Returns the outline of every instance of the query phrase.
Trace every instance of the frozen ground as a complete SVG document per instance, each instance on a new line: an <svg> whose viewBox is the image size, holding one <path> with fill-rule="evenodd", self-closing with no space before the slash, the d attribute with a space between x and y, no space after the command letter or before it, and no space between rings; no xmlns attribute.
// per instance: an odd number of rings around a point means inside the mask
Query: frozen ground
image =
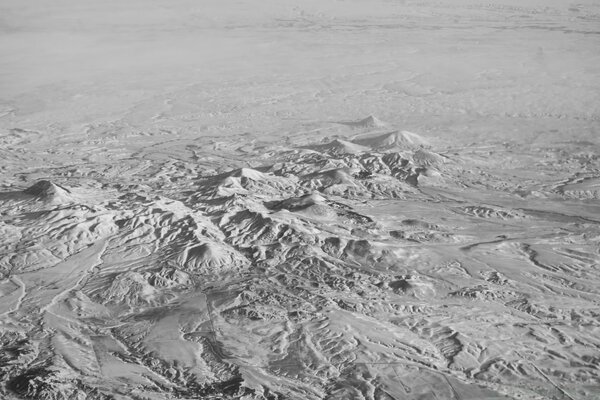
<svg viewBox="0 0 600 400"><path fill-rule="evenodd" d="M10 399L489 399L600 399L600 4L595 1L535 0L347 1L149 1L2 0L0 12L0 397Z"/></svg>

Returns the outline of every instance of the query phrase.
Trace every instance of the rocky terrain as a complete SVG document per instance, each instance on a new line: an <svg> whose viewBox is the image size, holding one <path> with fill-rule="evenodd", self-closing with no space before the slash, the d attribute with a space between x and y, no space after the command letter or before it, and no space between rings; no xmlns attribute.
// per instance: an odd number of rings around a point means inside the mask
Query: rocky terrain
<svg viewBox="0 0 600 400"><path fill-rule="evenodd" d="M0 134L0 397L8 399L80 400L137 399L351 399L392 400L600 399L600 102L599 7L593 3L521 2L377 2L381 9L355 0L346 2L271 3L262 12L247 0L234 10L210 1L204 5L130 2L101 4L64 2L34 8L10 1L3 4L1 48L12 57L2 65ZM48 43L44 73L33 63L23 71L11 63L28 60L39 49L33 37ZM202 52L219 47L210 57Z"/></svg>

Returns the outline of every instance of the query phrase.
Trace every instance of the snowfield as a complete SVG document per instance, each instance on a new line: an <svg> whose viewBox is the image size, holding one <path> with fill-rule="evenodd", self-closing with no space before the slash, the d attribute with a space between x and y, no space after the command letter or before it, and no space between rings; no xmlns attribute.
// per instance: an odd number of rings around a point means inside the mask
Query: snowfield
<svg viewBox="0 0 600 400"><path fill-rule="evenodd" d="M391 0L83 1L2 0L0 10L0 397L10 399L79 400L216 399L263 400L391 400L600 399L600 4L594 1L534 0Z"/></svg>

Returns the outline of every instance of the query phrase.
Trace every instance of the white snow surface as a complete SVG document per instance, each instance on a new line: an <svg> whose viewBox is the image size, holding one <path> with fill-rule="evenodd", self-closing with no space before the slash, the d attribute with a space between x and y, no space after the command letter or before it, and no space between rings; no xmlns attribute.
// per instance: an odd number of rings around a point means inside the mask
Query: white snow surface
<svg viewBox="0 0 600 400"><path fill-rule="evenodd" d="M597 1L539 0L263 0L108 0L0 1L0 399L226 399L253 400L600 399L600 5Z"/></svg>

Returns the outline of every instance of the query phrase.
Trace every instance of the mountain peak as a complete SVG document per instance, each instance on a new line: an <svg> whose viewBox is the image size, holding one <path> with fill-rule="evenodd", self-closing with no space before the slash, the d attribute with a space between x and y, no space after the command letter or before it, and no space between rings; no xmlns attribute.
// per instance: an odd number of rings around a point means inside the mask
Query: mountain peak
<svg viewBox="0 0 600 400"><path fill-rule="evenodd" d="M386 126L387 124L379 119L373 115L370 115L360 120L346 122L342 122L342 124L356 128L381 128Z"/></svg>
<svg viewBox="0 0 600 400"><path fill-rule="evenodd" d="M70 190L60 185L50 181L46 180L41 180L36 183L28 188L24 190L24 193L30 195L35 196L41 199L47 200L51 200L63 198L69 198L71 194Z"/></svg>

